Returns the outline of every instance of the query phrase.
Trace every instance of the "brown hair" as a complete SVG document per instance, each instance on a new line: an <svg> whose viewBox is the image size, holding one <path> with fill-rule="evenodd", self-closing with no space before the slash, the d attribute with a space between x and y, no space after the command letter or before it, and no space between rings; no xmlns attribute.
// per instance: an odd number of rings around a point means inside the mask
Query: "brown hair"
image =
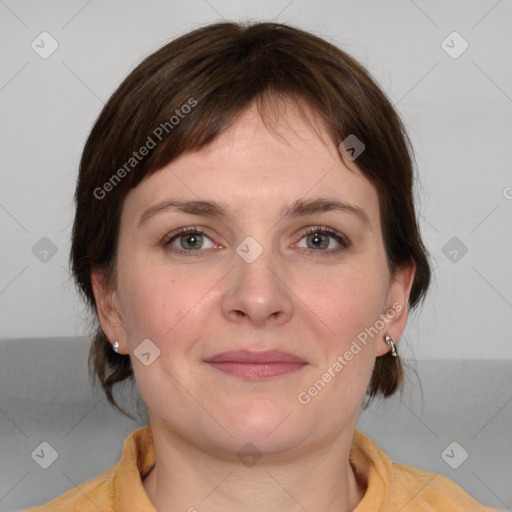
<svg viewBox="0 0 512 512"><path fill-rule="evenodd" d="M364 142L365 150L357 157L357 166L378 191L382 233L391 275L402 265L415 261L416 269L408 304L413 309L424 296L430 283L430 269L427 252L421 240L413 202L413 182L412 147L400 119L387 98L365 69L345 52L315 35L287 25L274 23L247 24L223 22L196 29L167 44L141 62L121 84L104 107L92 129L82 154L75 196L76 210L72 236L71 259L72 270L80 290L91 308L96 309L91 283L92 269L103 269L105 285L114 286L116 254L121 212L126 195L146 177L187 151L196 150L212 141L256 100L260 109L272 98L290 98L300 106L306 104L319 115L337 147L351 133ZM100 327L96 325L89 358L91 373L97 376L110 402L117 407L113 395L113 385L133 375L129 356L116 354ZM403 386L403 371L400 359L387 354L377 358L367 393L367 402L379 393L387 397Z"/></svg>

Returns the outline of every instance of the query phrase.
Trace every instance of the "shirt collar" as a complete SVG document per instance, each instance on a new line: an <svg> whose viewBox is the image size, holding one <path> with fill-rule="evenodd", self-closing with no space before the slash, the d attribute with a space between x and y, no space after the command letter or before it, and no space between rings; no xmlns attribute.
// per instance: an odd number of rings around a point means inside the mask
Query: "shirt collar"
<svg viewBox="0 0 512 512"><path fill-rule="evenodd" d="M150 426L146 426L131 433L126 439L124 443L122 455L115 475L113 481L114 504L115 510L123 510L123 512L139 512L143 510L146 512L157 512L148 497L145 491L142 480L148 474L156 459L156 455L154 445L152 433Z"/></svg>
<svg viewBox="0 0 512 512"><path fill-rule="evenodd" d="M146 494L142 480L148 474L155 462L156 456L151 428L147 426L135 431L126 438L123 448L123 452L113 479L113 488L115 509L127 512L157 512ZM365 482L367 488L364 496L354 512L373 512L380 509L388 502L388 490L391 486L391 462L388 456L377 447L369 438L359 431L355 429L350 452L350 462L361 481Z"/></svg>

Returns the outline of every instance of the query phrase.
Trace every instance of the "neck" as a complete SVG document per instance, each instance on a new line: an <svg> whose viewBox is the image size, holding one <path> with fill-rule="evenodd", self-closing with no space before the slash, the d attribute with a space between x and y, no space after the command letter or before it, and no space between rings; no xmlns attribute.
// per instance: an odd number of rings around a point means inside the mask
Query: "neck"
<svg viewBox="0 0 512 512"><path fill-rule="evenodd" d="M158 512L199 512L204 509L213 512L252 512L256 509L271 512L291 512L309 510L321 510L325 512L352 512L364 496L366 483L357 480L356 475L349 461L350 448L353 430L342 434L337 439L314 450L289 459L280 454L270 458L266 456L253 465L245 465L240 462L218 457L187 444L183 440L163 432L159 429L152 428L157 458L156 464L143 482L146 493Z"/></svg>

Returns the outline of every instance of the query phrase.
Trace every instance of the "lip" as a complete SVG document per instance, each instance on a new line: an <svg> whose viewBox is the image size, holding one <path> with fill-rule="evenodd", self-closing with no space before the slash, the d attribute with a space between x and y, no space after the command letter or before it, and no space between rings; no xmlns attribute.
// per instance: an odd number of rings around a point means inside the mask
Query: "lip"
<svg viewBox="0 0 512 512"><path fill-rule="evenodd" d="M246 350L233 350L219 353L205 360L205 362L212 362L216 363L220 362L253 363L297 363L306 364L306 361L293 354L276 350L270 350L258 352Z"/></svg>
<svg viewBox="0 0 512 512"><path fill-rule="evenodd" d="M205 360L205 362L214 368L228 374L249 380L253 380L266 379L281 376L295 372L307 365L308 363L296 355L276 350L257 352L242 350L228 351L217 354L212 357Z"/></svg>

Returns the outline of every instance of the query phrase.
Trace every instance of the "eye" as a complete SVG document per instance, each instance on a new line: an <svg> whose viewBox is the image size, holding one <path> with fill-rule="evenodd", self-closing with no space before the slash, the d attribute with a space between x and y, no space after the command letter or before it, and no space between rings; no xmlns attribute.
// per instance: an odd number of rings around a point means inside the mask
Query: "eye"
<svg viewBox="0 0 512 512"><path fill-rule="evenodd" d="M350 240L344 235L327 227L315 226L309 228L301 234L301 243L303 239L306 245L297 244L297 247L305 248L309 254L314 256L327 255L332 255L333 253L337 253L349 247L351 244Z"/></svg>
<svg viewBox="0 0 512 512"><path fill-rule="evenodd" d="M300 234L301 239L299 243L294 246L305 249L307 253L313 256L331 256L351 246L350 240L343 234L329 228L320 226L313 226L304 231ZM219 248L223 247L213 242L203 229L195 226L181 228L166 236L162 242L163 247L177 255L192 256L199 254L202 250ZM304 243L307 245L300 245Z"/></svg>
<svg viewBox="0 0 512 512"><path fill-rule="evenodd" d="M189 256L194 255L202 249L209 249L219 247L218 244L213 243L202 229L194 226L181 228L176 232L174 232L164 238L163 243L164 247L176 253Z"/></svg>

